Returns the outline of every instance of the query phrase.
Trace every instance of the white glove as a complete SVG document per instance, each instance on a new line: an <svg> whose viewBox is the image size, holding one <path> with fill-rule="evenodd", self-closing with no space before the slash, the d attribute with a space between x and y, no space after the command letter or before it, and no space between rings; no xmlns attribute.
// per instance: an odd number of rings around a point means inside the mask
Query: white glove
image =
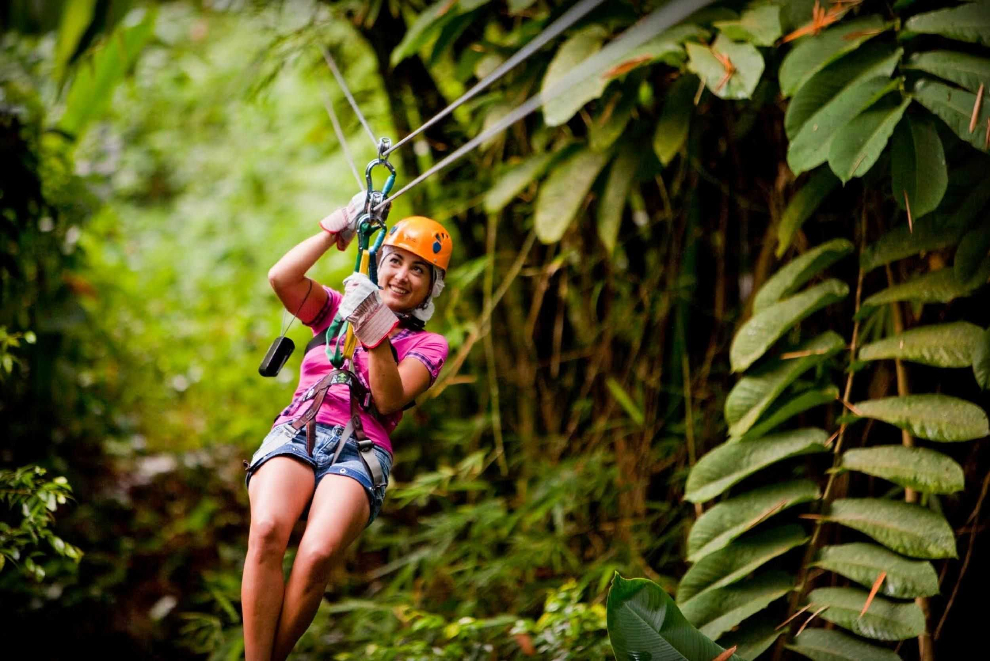
<svg viewBox="0 0 990 661"><path fill-rule="evenodd" d="M366 274L355 273L344 279L345 293L338 310L339 314L351 323L354 333L364 346L370 348L377 347L399 323L399 318L383 303L379 289Z"/></svg>
<svg viewBox="0 0 990 661"><path fill-rule="evenodd" d="M338 249L342 251L346 249L358 230L358 220L364 209L366 197L365 190L354 195L347 205L336 210L321 220L319 225L322 229L335 236Z"/></svg>

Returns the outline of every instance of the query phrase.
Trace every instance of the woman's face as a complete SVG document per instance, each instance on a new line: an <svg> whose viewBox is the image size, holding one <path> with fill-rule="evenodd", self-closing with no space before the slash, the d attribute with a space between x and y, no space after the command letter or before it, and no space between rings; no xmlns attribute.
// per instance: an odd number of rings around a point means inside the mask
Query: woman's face
<svg viewBox="0 0 990 661"><path fill-rule="evenodd" d="M423 259L404 249L393 247L391 252L384 257L378 269L378 282L382 289L381 295L385 304L394 311L407 312L417 307L427 298L431 285L432 266Z"/></svg>

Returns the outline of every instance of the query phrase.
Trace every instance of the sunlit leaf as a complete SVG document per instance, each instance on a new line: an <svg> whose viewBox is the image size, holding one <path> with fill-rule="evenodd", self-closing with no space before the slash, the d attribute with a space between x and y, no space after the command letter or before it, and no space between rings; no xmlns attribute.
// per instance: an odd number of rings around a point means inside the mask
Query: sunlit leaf
<svg viewBox="0 0 990 661"><path fill-rule="evenodd" d="M872 399L854 405L858 415L884 421L907 430L914 436L931 440L946 442L974 440L990 434L990 426L986 413L977 405L962 399L941 394L916 394L895 397Z"/></svg>
<svg viewBox="0 0 990 661"><path fill-rule="evenodd" d="M932 559L957 557L954 533L943 516L918 505L898 501L869 498L855 499L838 499L831 504L825 520L835 522L860 531L892 550L911 557Z"/></svg>
<svg viewBox="0 0 990 661"><path fill-rule="evenodd" d="M860 615L869 593L858 588L838 587L827 587L814 590L808 596L811 611L817 611L823 607L827 607L819 616L824 619L865 637L880 640L901 640L917 636L925 632L925 618L919 606L913 602L903 603L893 602L881 597L875 597L866 612Z"/></svg>
<svg viewBox="0 0 990 661"><path fill-rule="evenodd" d="M762 416L757 424L752 427L741 437L730 437L728 442L759 438L768 432L782 424L792 417L817 406L835 402L839 397L839 390L834 386L830 386L823 389L813 389L802 392L788 400L776 403Z"/></svg>
<svg viewBox="0 0 990 661"><path fill-rule="evenodd" d="M885 571L886 577L879 590L879 594L902 599L912 599L918 597L934 596L939 593L938 578L931 562L924 560L910 560L876 544L858 542L854 543L822 547L812 565L837 573L866 587L871 587L880 573Z"/></svg>
<svg viewBox="0 0 990 661"><path fill-rule="evenodd" d="M596 178L611 156L609 152L594 152L588 147L571 156L556 166L541 186L536 202L534 226L537 236L543 243L553 243L560 240L584 203L587 194Z"/></svg>
<svg viewBox="0 0 990 661"><path fill-rule="evenodd" d="M905 487L928 493L946 494L961 491L964 487L964 477L962 467L948 456L931 449L920 447L907 447L900 445L887 445L867 448L848 449L842 456L839 466L843 469L856 471L885 479Z"/></svg>
<svg viewBox="0 0 990 661"><path fill-rule="evenodd" d="M56 80L61 80L67 66L77 51L80 41L93 19L94 10L97 3L96 0L70 0L65 2L61 10L61 21L59 26L55 48L52 58L53 76Z"/></svg>
<svg viewBox="0 0 990 661"><path fill-rule="evenodd" d="M754 314L762 311L771 305L799 290L807 282L834 263L855 250L853 243L845 239L835 239L806 251L781 268L765 282L754 298L753 307ZM834 177L830 177L831 181L835 181Z"/></svg>
<svg viewBox="0 0 990 661"><path fill-rule="evenodd" d="M900 359L934 366L955 368L968 367L972 364L972 354L980 340L982 329L974 324L961 321L944 324L937 324L922 326L866 345L861 348L858 355L859 360Z"/></svg>
<svg viewBox="0 0 990 661"><path fill-rule="evenodd" d="M613 78L623 75L639 67L651 64L659 61L672 66L677 66L687 59L683 43L690 40L699 41L708 39L711 33L693 22L685 22L672 27L625 54L607 68L603 75L605 79Z"/></svg>
<svg viewBox="0 0 990 661"><path fill-rule="evenodd" d="M947 303L957 298L969 296L977 290L990 276L990 259L984 259L977 274L968 282L961 282L956 278L954 269L946 268L933 272L926 273L906 282L889 287L869 297L862 302L861 316L868 313L868 308L898 301L913 301L921 303Z"/></svg>
<svg viewBox="0 0 990 661"><path fill-rule="evenodd" d="M947 190L948 180L945 156L941 140L931 120L926 116L907 115L898 126L891 141L891 180L894 199L901 208L906 209L909 204L914 218L921 218L937 208Z"/></svg>
<svg viewBox="0 0 990 661"><path fill-rule="evenodd" d="M764 69L763 57L752 44L735 42L721 33L711 46L692 43L685 44L688 54L688 69L695 73L703 80L710 91L717 96L724 99L749 99L756 88ZM728 70L719 57L728 58L732 68Z"/></svg>
<svg viewBox="0 0 990 661"><path fill-rule="evenodd" d="M824 200L838 185L839 181L828 167L821 167L813 171L804 184L791 199L784 211L777 231L778 235L778 245L775 253L778 258L782 257L790 245L794 235L808 218L814 213ZM754 301L754 311L757 305L759 301Z"/></svg>
<svg viewBox="0 0 990 661"><path fill-rule="evenodd" d="M897 99L892 95L888 95L856 117L838 131L832 141L829 149L828 160L830 168L844 183L855 177L861 177L869 171L879 158L910 102L910 98Z"/></svg>
<svg viewBox="0 0 990 661"><path fill-rule="evenodd" d="M716 21L712 24L730 39L748 42L758 46L772 46L782 33L780 21L780 7L771 5L763 5L744 10L738 19L723 21Z"/></svg>
<svg viewBox="0 0 990 661"><path fill-rule="evenodd" d="M793 589L795 579L787 573L776 571L771 571L742 582L725 587L704 592L681 604L680 608L685 617L704 634L716 639L752 615L762 610L769 604L785 595Z"/></svg>
<svg viewBox="0 0 990 661"><path fill-rule="evenodd" d="M600 50L608 31L600 25L590 25L571 36L561 45L550 64L544 76L541 88L544 92L580 63ZM600 77L593 77L554 96L543 99L543 111L546 124L550 126L558 126L565 123L590 100L600 97L608 82Z"/></svg>
<svg viewBox="0 0 990 661"><path fill-rule="evenodd" d="M901 661L901 656L888 649L872 645L859 639L836 630L828 630L820 628L809 628L800 633L787 648L814 661Z"/></svg>

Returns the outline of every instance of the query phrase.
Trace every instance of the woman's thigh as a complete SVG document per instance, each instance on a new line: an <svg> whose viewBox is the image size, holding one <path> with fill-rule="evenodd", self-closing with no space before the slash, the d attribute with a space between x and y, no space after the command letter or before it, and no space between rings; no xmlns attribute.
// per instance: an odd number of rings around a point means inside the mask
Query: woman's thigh
<svg viewBox="0 0 990 661"><path fill-rule="evenodd" d="M306 527L300 545L300 553L312 552L318 555L339 555L359 536L366 526L370 515L370 507L365 490L358 481L346 476L328 474L322 479L316 489L307 519Z"/></svg>
<svg viewBox="0 0 990 661"><path fill-rule="evenodd" d="M293 527L298 520L314 494L315 478L313 468L307 464L290 456L274 456L259 467L251 478L248 490L251 510L252 527L260 522L269 528L273 527L287 539Z"/></svg>

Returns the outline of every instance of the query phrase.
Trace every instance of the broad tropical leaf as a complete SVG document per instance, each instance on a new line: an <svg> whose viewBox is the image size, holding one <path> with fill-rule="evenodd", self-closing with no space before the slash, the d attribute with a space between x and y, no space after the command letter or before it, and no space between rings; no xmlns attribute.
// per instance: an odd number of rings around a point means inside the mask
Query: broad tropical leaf
<svg viewBox="0 0 990 661"><path fill-rule="evenodd" d="M611 154L595 152L587 148L578 152L554 168L541 187L536 203L534 225L537 236L543 243L553 243L560 240L584 203L585 198L598 174L609 160Z"/></svg>
<svg viewBox="0 0 990 661"><path fill-rule="evenodd" d="M824 200L839 184L838 180L828 167L821 167L813 171L802 187L795 194L789 202L783 213L778 229L778 245L776 251L777 258L781 258L790 245L794 235L808 218L814 213ZM754 311L756 305L758 301L754 303ZM766 284L761 290L766 288Z"/></svg>
<svg viewBox="0 0 990 661"><path fill-rule="evenodd" d="M777 622L766 615L758 616L746 620L745 626L730 632L720 638L721 644L727 648L737 647L736 654L749 661L754 661L774 644L778 637L785 633L783 629L777 630L775 626Z"/></svg>
<svg viewBox="0 0 990 661"><path fill-rule="evenodd" d="M915 219L912 228L906 222L883 235L880 239L866 248L861 254L860 265L866 273L882 265L919 253L955 245L960 239L970 221L965 218L947 220L937 215L930 215L919 219Z"/></svg>
<svg viewBox="0 0 990 661"><path fill-rule="evenodd" d="M53 58L53 68L52 77L57 81L61 82L65 71L73 56L79 52L80 41L93 20L94 11L96 4L96 0L70 0L63 5Z"/></svg>
<svg viewBox="0 0 990 661"><path fill-rule="evenodd" d="M879 158L911 100L907 97L896 101L894 95L889 95L866 110L838 131L833 139L829 149L828 160L830 168L844 183L855 177L861 177L869 171Z"/></svg>
<svg viewBox="0 0 990 661"><path fill-rule="evenodd" d="M602 198L598 206L597 228L599 237L610 255L615 247L624 210L630 189L633 184L640 157L640 151L628 147L623 149L612 163Z"/></svg>
<svg viewBox="0 0 990 661"><path fill-rule="evenodd" d="M796 456L827 451L825 445L829 435L823 430L811 428L807 429L791 430L753 440L722 444L704 455L691 470L687 480L684 498L691 502L700 503L710 500L750 475L774 463Z"/></svg>
<svg viewBox="0 0 990 661"><path fill-rule="evenodd" d="M665 97L653 141L653 148L661 163L666 167L686 142L692 113L694 109L693 102L694 91L698 84L696 77L689 75L684 75L676 80Z"/></svg>
<svg viewBox="0 0 990 661"><path fill-rule="evenodd" d="M764 59L752 44L735 42L721 33L710 47L690 42L686 44L688 56L688 69L703 79L710 92L723 99L747 99L751 97L764 70ZM728 58L734 68L730 74L716 55Z"/></svg>
<svg viewBox="0 0 990 661"><path fill-rule="evenodd" d="M771 571L742 582L723 588L711 590L700 594L680 605L682 612L689 622L695 625L704 634L715 640L750 616L762 610L768 605L791 591L794 581L793 577L783 572Z"/></svg>
<svg viewBox="0 0 990 661"><path fill-rule="evenodd" d="M868 448L850 449L843 454L840 465L842 469L851 470L882 478L905 487L928 493L946 494L961 491L964 487L964 477L962 467L948 456L931 449L920 447L907 447L900 445L886 445Z"/></svg>
<svg viewBox="0 0 990 661"><path fill-rule="evenodd" d="M495 213L501 210L532 182L543 174L556 154L547 152L532 156L502 175L498 180L487 192L484 199L484 207L487 213Z"/></svg>
<svg viewBox="0 0 990 661"><path fill-rule="evenodd" d="M857 588L827 587L814 590L809 594L810 609L813 613L821 608L828 607L819 615L824 619L865 637L880 640L901 640L921 635L925 630L925 618L919 606L915 602L901 603L893 602L881 597L875 597L866 612L860 615L870 593Z"/></svg>
<svg viewBox="0 0 990 661"><path fill-rule="evenodd" d="M610 643L618 661L638 661L645 659L676 661L692 661L698 659L714 659L725 650L705 636L689 623L670 597L661 588L651 581L642 578L624 579L616 572L607 597L607 629ZM737 655L733 655L729 661L744 661Z"/></svg>
<svg viewBox="0 0 990 661"><path fill-rule="evenodd" d="M926 116L908 116L898 126L891 142L891 178L893 195L898 205L905 209L909 204L914 218L921 218L937 208L947 190L948 180L945 156L941 140L931 120Z"/></svg>
<svg viewBox="0 0 990 661"><path fill-rule="evenodd" d="M748 42L758 46L773 46L775 41L782 35L782 29L780 19L780 6L764 5L744 10L738 19L721 21L714 21L713 26L732 40Z"/></svg>
<svg viewBox="0 0 990 661"><path fill-rule="evenodd" d="M974 375L981 388L985 389L990 389L990 327L983 334L981 340L974 351L973 358L973 365Z"/></svg>
<svg viewBox="0 0 990 661"><path fill-rule="evenodd" d="M982 335L982 329L974 324L963 321L944 324L936 324L919 327L866 345L861 348L858 355L859 360L900 359L939 367L954 368L969 367L972 363L972 355Z"/></svg>
<svg viewBox="0 0 990 661"><path fill-rule="evenodd" d="M856 499L838 499L833 502L825 519L860 531L894 551L916 558L932 559L957 557L954 534L944 517L924 507L904 502L871 498Z"/></svg>
<svg viewBox="0 0 990 661"><path fill-rule="evenodd" d="M730 437L729 442L759 438L792 417L817 406L834 402L839 399L839 390L834 386L830 386L823 389L814 389L803 391L786 401L776 403L761 417L759 422L740 437Z"/></svg>
<svg viewBox="0 0 990 661"><path fill-rule="evenodd" d="M861 316L868 314L867 308L899 301L913 301L921 303L947 303L957 298L968 296L975 292L986 280L990 273L990 259L985 259L976 275L968 283L957 280L953 268L944 268L938 271L926 273L911 280L885 289L869 297L862 303Z"/></svg>
<svg viewBox="0 0 990 661"><path fill-rule="evenodd" d="M943 120L960 138L968 142L978 149L985 151L985 133L981 130L970 133L969 129L976 98L975 94L932 80L920 80L914 87L913 98ZM977 121L977 126L986 128L990 113L990 103L984 103Z"/></svg>
<svg viewBox="0 0 990 661"><path fill-rule="evenodd" d="M614 78L625 74L641 66L645 66L658 61L678 68L687 59L683 44L686 40L707 41L710 36L709 32L697 24L690 22L685 22L672 27L625 54L607 68L602 77L607 79Z"/></svg>
<svg viewBox="0 0 990 661"><path fill-rule="evenodd" d="M872 587L880 573L886 572L886 576L877 593L895 598L908 599L937 595L939 592L937 575L931 563L925 560L909 560L881 546L869 543L858 542L821 548L813 565L839 574L868 588Z"/></svg>
<svg viewBox="0 0 990 661"><path fill-rule="evenodd" d="M697 562L706 556L725 547L732 541L769 518L792 506L818 499L820 492L817 485L809 480L796 480L788 482L772 484L720 502L700 516L689 533L687 545L689 562Z"/></svg>
<svg viewBox="0 0 990 661"><path fill-rule="evenodd" d="M772 304L754 315L742 326L733 339L730 349L730 363L734 372L744 371L757 360L792 326L820 309L844 299L849 293L848 285L838 279L830 279L804 291Z"/></svg>
<svg viewBox="0 0 990 661"><path fill-rule="evenodd" d="M964 4L954 7L915 15L904 24L907 31L930 34L936 34L958 40L990 46L990 13L985 2L978 1Z"/></svg>
<svg viewBox="0 0 990 661"><path fill-rule="evenodd" d="M562 78L572 69L600 50L607 33L606 29L599 25L591 25L576 33L561 45L550 64L543 79L541 88L544 92ZM557 95L543 99L543 111L546 124L550 126L558 126L564 124L590 100L600 97L608 82L599 76L594 76Z"/></svg>
<svg viewBox="0 0 990 661"><path fill-rule="evenodd" d="M758 313L797 291L811 279L840 259L854 251L854 245L846 239L834 239L805 252L778 270L760 289L754 298L753 309L754 314ZM831 181L835 181L834 177L830 177Z"/></svg>
<svg viewBox="0 0 990 661"><path fill-rule="evenodd" d="M681 604L706 591L725 587L742 579L771 560L806 542L808 538L802 526L791 524L779 527L771 528L737 539L728 546L705 557L690 567L679 583L676 594L678 603Z"/></svg>
<svg viewBox="0 0 990 661"><path fill-rule="evenodd" d="M856 49L863 43L885 29L882 19L876 13L861 19L845 22L829 29L818 35L802 38L787 55L780 66L779 75L781 91L785 97L792 96L816 73L843 55Z"/></svg>
<svg viewBox="0 0 990 661"><path fill-rule="evenodd" d="M815 661L901 661L901 657L891 650L875 646L836 630L828 630L819 628L807 629L795 638L793 644L787 645L787 648Z"/></svg>
<svg viewBox="0 0 990 661"><path fill-rule="evenodd" d="M985 222L978 225L963 236L955 255L953 267L956 280L962 282L969 282L978 276L980 268L990 252L990 222Z"/></svg>
<svg viewBox="0 0 990 661"><path fill-rule="evenodd" d="M975 94L979 89L980 85L990 81L990 59L959 52L944 50L915 53L903 66L906 68L924 71L955 83Z"/></svg>
<svg viewBox="0 0 990 661"><path fill-rule="evenodd" d="M845 342L836 332L828 331L793 348L793 353L802 354L798 358L778 359L772 361L739 380L730 392L725 402L725 418L730 425L729 434L734 437L741 436L747 432L780 394L803 373L827 360L845 346Z"/></svg>
<svg viewBox="0 0 990 661"><path fill-rule="evenodd" d="M931 440L945 442L967 441L985 437L990 433L990 426L986 413L977 405L962 399L940 394L915 394L905 396L871 399L854 405L857 414L886 422L907 430L914 436Z"/></svg>

